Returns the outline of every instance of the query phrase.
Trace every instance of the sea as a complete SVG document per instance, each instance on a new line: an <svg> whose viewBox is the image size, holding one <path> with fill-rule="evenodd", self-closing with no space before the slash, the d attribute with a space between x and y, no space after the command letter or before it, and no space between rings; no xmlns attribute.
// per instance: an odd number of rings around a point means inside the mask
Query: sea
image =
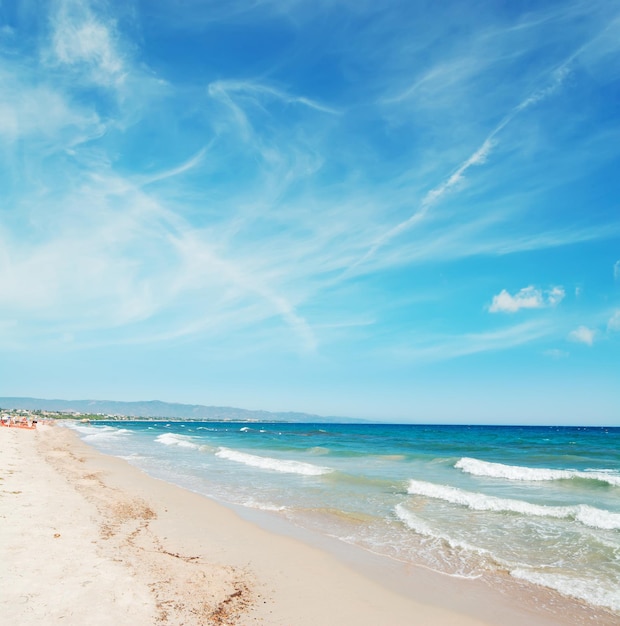
<svg viewBox="0 0 620 626"><path fill-rule="evenodd" d="M425 567L453 577L512 582L548 590L610 615L620 623L620 428L600 427L467 426L369 424L250 423L201 421L135 421L70 422L83 440L105 454L121 457L153 477L173 483L228 505L250 511L264 511L299 528L343 542L397 562Z"/></svg>

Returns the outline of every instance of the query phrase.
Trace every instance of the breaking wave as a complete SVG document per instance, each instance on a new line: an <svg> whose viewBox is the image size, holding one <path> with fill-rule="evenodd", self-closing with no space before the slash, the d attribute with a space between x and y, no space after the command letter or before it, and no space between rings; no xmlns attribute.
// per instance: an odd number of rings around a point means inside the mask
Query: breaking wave
<svg viewBox="0 0 620 626"><path fill-rule="evenodd" d="M94 444L107 441L114 441L127 435L132 433L129 429L117 428L109 426L72 426L73 429L81 434L84 441L90 443Z"/></svg>
<svg viewBox="0 0 620 626"><path fill-rule="evenodd" d="M421 519L409 510L402 504L397 504L394 508L394 512L399 520L416 533L432 539L440 540L446 543L450 548L458 550L464 550L472 553L476 553L483 556L492 557L491 552L485 549L477 547L467 542L456 539L431 527L427 522Z"/></svg>
<svg viewBox="0 0 620 626"><path fill-rule="evenodd" d="M172 433L165 433L156 437L156 441L162 444L170 446L176 446L184 448L200 450L201 446L193 441L191 437Z"/></svg>
<svg viewBox="0 0 620 626"><path fill-rule="evenodd" d="M552 506L535 504L524 501L496 497L477 492L471 492L454 487L410 479L408 489L409 495L418 495L441 500L453 504L467 507L473 510L482 511L490 511L502 513L513 513L536 517L548 517L560 519L573 519L589 527L607 530L615 530L620 529L620 514L611 512L582 504L566 506Z"/></svg>
<svg viewBox="0 0 620 626"><path fill-rule="evenodd" d="M284 460L268 457L254 455L223 447L220 447L216 453L218 457L262 469L275 471L283 473L290 473L311 476L316 476L326 474L332 471L330 468L302 462L290 460Z"/></svg>
<svg viewBox="0 0 620 626"><path fill-rule="evenodd" d="M456 463L454 467L472 475L519 481L548 481L577 479L598 481L614 486L620 486L620 475L614 472L606 470L588 470L584 471L560 469L535 468L507 465L480 460L473 458L463 457Z"/></svg>

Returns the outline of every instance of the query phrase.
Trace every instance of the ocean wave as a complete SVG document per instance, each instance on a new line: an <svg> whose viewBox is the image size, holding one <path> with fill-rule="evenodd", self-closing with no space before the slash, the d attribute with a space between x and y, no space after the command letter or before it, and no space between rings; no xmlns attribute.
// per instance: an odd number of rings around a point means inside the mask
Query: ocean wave
<svg viewBox="0 0 620 626"><path fill-rule="evenodd" d="M170 446L176 446L184 448L200 450L201 446L193 441L191 437L183 435L179 435L174 433L166 433L158 436L155 440L159 443Z"/></svg>
<svg viewBox="0 0 620 626"><path fill-rule="evenodd" d="M81 426L75 425L71 428L79 432L85 442L94 443L105 441L113 441L132 433L129 429L117 428L109 426Z"/></svg>
<svg viewBox="0 0 620 626"><path fill-rule="evenodd" d="M620 514L611 512L582 504L566 506L554 506L534 504L529 502L492 496L477 492L471 492L450 486L415 480L409 480L408 492L411 495L419 495L444 501L479 511L491 511L501 513L514 513L527 516L556 518L561 519L573 519L586 526L606 530L620 530Z"/></svg>
<svg viewBox="0 0 620 626"><path fill-rule="evenodd" d="M463 456L453 467L473 475L519 481L546 481L578 479L599 481L614 486L620 486L620 475L609 470L598 470L594 469L585 471L562 469L534 468L519 466L506 465L499 463L489 462Z"/></svg>
<svg viewBox="0 0 620 626"><path fill-rule="evenodd" d="M218 457L258 468L286 473L290 473L311 476L316 476L326 474L332 472L331 468L311 464L292 460L284 460L268 457L254 455L223 447L220 447L216 453Z"/></svg>
<svg viewBox="0 0 620 626"><path fill-rule="evenodd" d="M607 530L620 530L620 513L615 513L603 510L587 505L577 505L574 515L576 520L589 527Z"/></svg>
<svg viewBox="0 0 620 626"><path fill-rule="evenodd" d="M268 432L266 430L262 428L258 429L249 427L246 426L239 429L239 432L243 432L246 433L251 432L255 433L256 432L260 433L264 433Z"/></svg>
<svg viewBox="0 0 620 626"><path fill-rule="evenodd" d="M620 611L620 595L616 589L609 589L602 586L599 582L595 583L591 581L577 579L577 578L556 573L547 573L520 568L510 572L513 577L522 580L558 591L563 595L583 600L593 605L608 608L614 611Z"/></svg>
<svg viewBox="0 0 620 626"><path fill-rule="evenodd" d="M394 506L394 511L398 519L417 534L422 535L431 539L442 541L454 550L462 550L484 556L498 562L495 556L489 551L483 548L480 548L462 540L458 540L446 534L433 529L428 523L420 518L410 511L401 503Z"/></svg>

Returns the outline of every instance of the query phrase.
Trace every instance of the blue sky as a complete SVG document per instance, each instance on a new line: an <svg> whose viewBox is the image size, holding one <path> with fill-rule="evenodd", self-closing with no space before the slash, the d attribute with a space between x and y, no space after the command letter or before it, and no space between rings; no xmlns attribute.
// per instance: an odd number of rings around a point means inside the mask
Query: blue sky
<svg viewBox="0 0 620 626"><path fill-rule="evenodd" d="M0 394L74 399L161 400L418 422L620 424L620 6L608 1L429 3L425 2L185 0L81 1L0 0Z"/></svg>

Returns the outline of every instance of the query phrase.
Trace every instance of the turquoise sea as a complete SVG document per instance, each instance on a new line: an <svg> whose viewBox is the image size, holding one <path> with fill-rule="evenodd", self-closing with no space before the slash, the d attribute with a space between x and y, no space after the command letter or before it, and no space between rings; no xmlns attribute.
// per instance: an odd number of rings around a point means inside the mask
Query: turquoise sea
<svg viewBox="0 0 620 626"><path fill-rule="evenodd" d="M620 617L620 428L521 427L201 422L197 421L113 421L71 425L83 439L100 451L123 458L153 476L232 505L267 511L301 527L360 547L399 562L418 564L452 576L471 578L497 577L550 589Z"/></svg>

